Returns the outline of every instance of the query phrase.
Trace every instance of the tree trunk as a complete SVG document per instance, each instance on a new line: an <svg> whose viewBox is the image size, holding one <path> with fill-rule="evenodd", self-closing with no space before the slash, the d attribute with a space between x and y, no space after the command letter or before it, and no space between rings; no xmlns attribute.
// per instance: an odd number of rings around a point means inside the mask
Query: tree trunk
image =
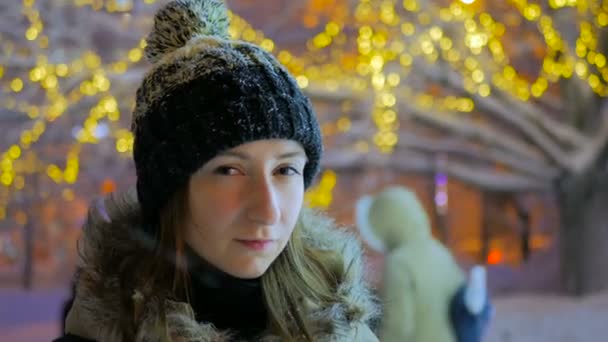
<svg viewBox="0 0 608 342"><path fill-rule="evenodd" d="M564 177L558 185L558 197L561 219L560 235L561 275L563 289L570 294L581 295L608 288L608 172L605 168L605 163L599 163L598 167L584 175Z"/></svg>

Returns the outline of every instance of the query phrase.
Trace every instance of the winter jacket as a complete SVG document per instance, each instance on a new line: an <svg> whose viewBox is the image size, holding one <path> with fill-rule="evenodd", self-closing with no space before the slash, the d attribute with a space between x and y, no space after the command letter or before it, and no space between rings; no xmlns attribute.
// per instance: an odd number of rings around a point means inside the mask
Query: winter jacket
<svg viewBox="0 0 608 342"><path fill-rule="evenodd" d="M136 268L143 267L153 259L144 257L150 242L140 231L139 208L135 193L131 191L108 199L102 205L91 206L80 244L81 261L74 302L66 320L65 333L101 342L142 341L150 342L163 341L213 342L231 341L228 331L220 331L207 322L197 322L192 308L188 303L173 300L168 289L141 278L131 283L119 277L117 270L125 265L137 265ZM302 226L305 242L317 248L336 250L344 263L344 272L335 275L338 280L335 290L341 300L324 306L311 303L307 306L306 313L310 320L315 341L349 341L374 342L378 340L367 324L378 312L376 303L363 278L362 250L355 236L335 227L332 221L310 210L302 210ZM279 337L267 332L258 341L281 341ZM164 324L172 337L164 337L157 333ZM166 312L166 323L161 323L163 310ZM63 341L76 341L65 337Z"/></svg>
<svg viewBox="0 0 608 342"><path fill-rule="evenodd" d="M394 250L385 257L385 277L383 291L383 300L392 304L385 307L383 326L381 337L383 341L440 342L457 342L449 315L450 303L460 287L464 285L464 275L447 249L442 246L438 241L429 238L425 241L412 241L408 244Z"/></svg>

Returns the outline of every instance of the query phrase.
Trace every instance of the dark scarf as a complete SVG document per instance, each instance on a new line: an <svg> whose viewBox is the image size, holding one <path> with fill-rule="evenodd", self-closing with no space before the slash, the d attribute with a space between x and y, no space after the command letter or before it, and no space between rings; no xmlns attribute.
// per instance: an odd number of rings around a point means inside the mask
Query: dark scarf
<svg viewBox="0 0 608 342"><path fill-rule="evenodd" d="M213 266L197 255L192 250L187 249L191 282L191 304L197 321L211 323L221 330L229 330L236 334L235 338L246 339L251 339L262 333L267 328L267 311L265 306L260 278L254 279L242 279L234 277Z"/></svg>

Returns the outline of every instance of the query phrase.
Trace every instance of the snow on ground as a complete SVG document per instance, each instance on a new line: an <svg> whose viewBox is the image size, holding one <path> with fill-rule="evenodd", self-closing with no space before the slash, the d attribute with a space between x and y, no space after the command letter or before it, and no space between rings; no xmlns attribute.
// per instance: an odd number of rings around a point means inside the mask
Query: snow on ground
<svg viewBox="0 0 608 342"><path fill-rule="evenodd" d="M608 342L608 292L580 299L564 297L533 295L518 295L506 298L498 298L493 301L496 309L496 314L492 322L485 341L491 342Z"/></svg>

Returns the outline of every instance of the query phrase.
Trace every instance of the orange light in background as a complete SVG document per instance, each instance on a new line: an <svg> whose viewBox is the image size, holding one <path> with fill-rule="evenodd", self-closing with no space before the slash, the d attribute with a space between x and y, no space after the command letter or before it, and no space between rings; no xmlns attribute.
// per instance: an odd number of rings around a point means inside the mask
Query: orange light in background
<svg viewBox="0 0 608 342"><path fill-rule="evenodd" d="M487 263L491 265L500 264L503 260L503 255L502 251L498 250L491 250L488 254L487 259Z"/></svg>
<svg viewBox="0 0 608 342"><path fill-rule="evenodd" d="M303 23L306 28L315 28L319 23L319 18L316 16L310 14L306 14L303 19Z"/></svg>
<svg viewBox="0 0 608 342"><path fill-rule="evenodd" d="M109 179L106 179L102 184L101 191L104 195L115 191L116 189L116 184L113 180Z"/></svg>

